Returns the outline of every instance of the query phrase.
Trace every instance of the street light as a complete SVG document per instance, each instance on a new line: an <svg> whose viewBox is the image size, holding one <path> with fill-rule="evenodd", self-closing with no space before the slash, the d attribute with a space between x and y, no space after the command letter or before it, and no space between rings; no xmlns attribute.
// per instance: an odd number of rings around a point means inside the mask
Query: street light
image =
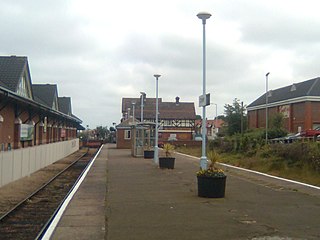
<svg viewBox="0 0 320 240"><path fill-rule="evenodd" d="M147 94L144 92L140 92L141 96L141 119L140 117L142 123L144 121L143 118L144 116L143 115L144 101L144 96Z"/></svg>
<svg viewBox="0 0 320 240"><path fill-rule="evenodd" d="M205 98L206 94L206 49L205 32L205 28L206 20L210 18L212 14L204 12L197 13L197 17L202 20L203 28L203 95ZM206 105L203 105L203 110L202 129L202 155L200 159L200 168L204 170L208 169L207 168L206 145Z"/></svg>
<svg viewBox="0 0 320 240"><path fill-rule="evenodd" d="M127 118L130 119L131 113L130 115L131 108L127 108ZM130 121L130 120L129 119L129 121Z"/></svg>
<svg viewBox="0 0 320 240"><path fill-rule="evenodd" d="M158 154L158 78L162 75L156 74L154 74L154 76L156 79L156 126L154 127L156 127L155 131L156 129L155 136L154 157L154 161L157 165L159 161Z"/></svg>
<svg viewBox="0 0 320 240"><path fill-rule="evenodd" d="M217 108L218 107L216 103L211 102L209 103L215 105L216 109L216 119L218 119Z"/></svg>
<svg viewBox="0 0 320 240"><path fill-rule="evenodd" d="M135 104L137 103L133 102L132 103L133 114L132 112L133 116L132 114L133 117L133 122L135 122Z"/></svg>
<svg viewBox="0 0 320 240"><path fill-rule="evenodd" d="M270 73L269 71L266 75L266 101L265 110L266 114L265 112L266 122L266 129L265 140L265 144L269 143L268 142L268 77Z"/></svg>

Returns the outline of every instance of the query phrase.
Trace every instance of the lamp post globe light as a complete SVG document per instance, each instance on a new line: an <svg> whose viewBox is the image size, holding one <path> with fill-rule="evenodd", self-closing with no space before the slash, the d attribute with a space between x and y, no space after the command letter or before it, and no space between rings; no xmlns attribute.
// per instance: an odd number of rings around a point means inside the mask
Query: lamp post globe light
<svg viewBox="0 0 320 240"><path fill-rule="evenodd" d="M205 28L206 20L210 18L212 14L204 12L201 12L197 14L197 17L202 20L203 28L203 96L207 95L206 94L206 45ZM204 170L208 169L207 168L206 145L206 107L205 105L201 108L203 108L202 125L202 155L200 159L200 168Z"/></svg>
<svg viewBox="0 0 320 240"><path fill-rule="evenodd" d="M154 74L154 76L156 79L156 120L155 120L156 122L155 131L156 129L155 134L155 138L154 155L154 160L155 164L158 164L159 160L158 153L158 111L159 113L158 106L158 78L162 75L156 74Z"/></svg>
<svg viewBox="0 0 320 240"><path fill-rule="evenodd" d="M266 129L265 140L265 144L269 143L268 142L268 77L270 73L269 71L266 75L266 98L265 113L266 111L265 115L266 119L265 118L266 124Z"/></svg>

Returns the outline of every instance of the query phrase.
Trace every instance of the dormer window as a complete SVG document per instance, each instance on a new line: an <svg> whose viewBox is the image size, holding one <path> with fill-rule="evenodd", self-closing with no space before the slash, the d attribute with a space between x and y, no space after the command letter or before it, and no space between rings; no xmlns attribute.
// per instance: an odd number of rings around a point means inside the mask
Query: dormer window
<svg viewBox="0 0 320 240"><path fill-rule="evenodd" d="M25 74L23 74L23 76L21 78L17 87L17 89L16 93L21 96L27 98L31 98L30 95L29 88L28 88Z"/></svg>
<svg viewBox="0 0 320 240"><path fill-rule="evenodd" d="M58 103L56 97L53 102L53 106L51 107L55 110L58 110Z"/></svg>
<svg viewBox="0 0 320 240"><path fill-rule="evenodd" d="M296 86L297 85L293 84L290 91L293 92L291 91L296 91Z"/></svg>

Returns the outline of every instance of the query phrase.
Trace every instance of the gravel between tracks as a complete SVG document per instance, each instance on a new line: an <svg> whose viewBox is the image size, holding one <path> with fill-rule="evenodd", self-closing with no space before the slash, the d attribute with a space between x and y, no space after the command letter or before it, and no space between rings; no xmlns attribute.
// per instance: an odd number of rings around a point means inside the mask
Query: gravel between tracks
<svg viewBox="0 0 320 240"><path fill-rule="evenodd" d="M58 173L82 155L88 149L82 149L50 165L44 168L39 170L32 174L8 184L0 188L0 216L1 216L13 207L18 203L24 199ZM90 151L95 151L95 149L90 149Z"/></svg>

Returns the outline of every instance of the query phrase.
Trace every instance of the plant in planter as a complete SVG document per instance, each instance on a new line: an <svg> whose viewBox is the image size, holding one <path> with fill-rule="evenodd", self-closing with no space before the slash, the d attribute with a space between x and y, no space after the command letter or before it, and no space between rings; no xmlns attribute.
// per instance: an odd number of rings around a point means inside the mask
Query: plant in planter
<svg viewBox="0 0 320 240"><path fill-rule="evenodd" d="M148 145L147 149L144 150L144 158L149 158L147 159L154 158L154 150L149 146Z"/></svg>
<svg viewBox="0 0 320 240"><path fill-rule="evenodd" d="M225 175L223 170L216 167L215 168L215 163L220 159L220 155L216 152L212 150L207 153L207 157L210 161L210 162L207 169L205 170L201 169L201 170L197 172L198 188L198 197L219 198L223 198L225 195L226 179L226 175Z"/></svg>
<svg viewBox="0 0 320 240"><path fill-rule="evenodd" d="M174 169L175 159L172 155L171 155L174 149L174 146L168 143L167 143L165 144L164 144L163 148L165 155L165 157L159 157L159 167L162 168Z"/></svg>

